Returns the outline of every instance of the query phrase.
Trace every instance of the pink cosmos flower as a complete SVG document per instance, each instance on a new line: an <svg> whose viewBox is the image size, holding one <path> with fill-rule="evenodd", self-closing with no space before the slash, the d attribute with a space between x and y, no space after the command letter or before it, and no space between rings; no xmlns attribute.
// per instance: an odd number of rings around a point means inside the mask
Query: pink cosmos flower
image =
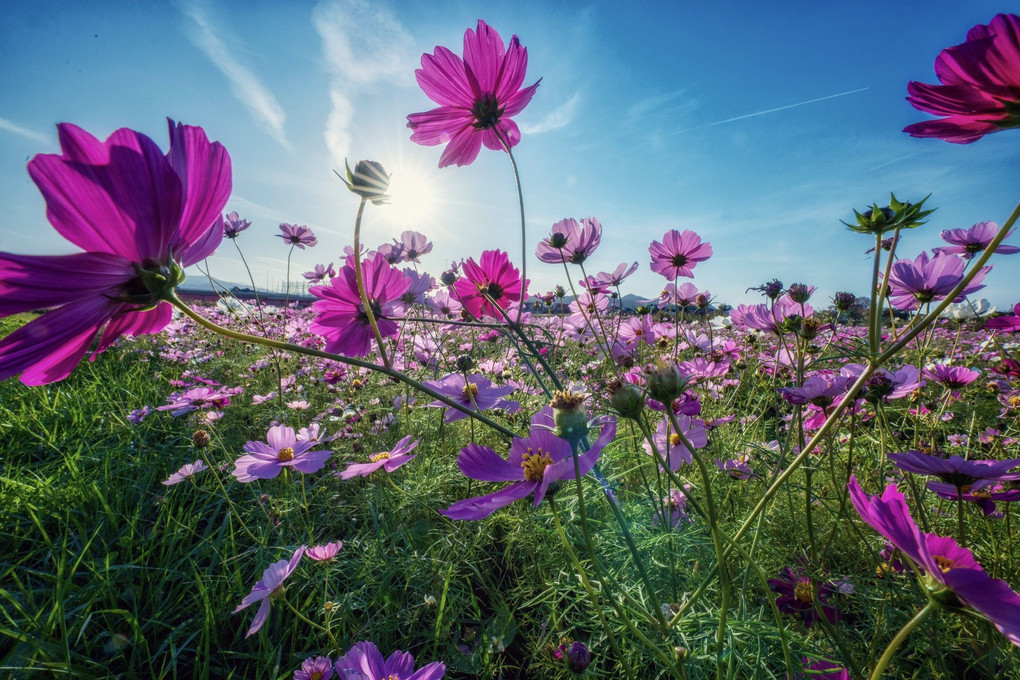
<svg viewBox="0 0 1020 680"><path fill-rule="evenodd" d="M196 460L194 463L186 464L161 483L167 486L175 485L198 473L208 469L202 460Z"/></svg>
<svg viewBox="0 0 1020 680"><path fill-rule="evenodd" d="M1014 308L1012 316L1005 315L991 319L986 323L986 328L989 328L1006 332L1015 332L1020 331L1020 303L1017 303Z"/></svg>
<svg viewBox="0 0 1020 680"><path fill-rule="evenodd" d="M652 438L660 455L664 457L669 466L671 471L676 472L683 464L692 462L693 454L673 427L668 418L665 418L659 424ZM695 449L700 449L707 445L707 433L702 420L684 415L679 415L677 419L683 434ZM655 456L651 446L646 440L642 445L648 455Z"/></svg>
<svg viewBox="0 0 1020 680"><path fill-rule="evenodd" d="M951 245L932 249L934 253L940 253L955 254L970 260L975 254L985 251L998 232L1000 226L994 222L980 222L967 229L942 230L939 237ZM1014 254L1020 252L1020 247L1005 245L1000 245L993 251L997 254ZM1006 235L1007 237L1012 234L1014 230L1010 230Z"/></svg>
<svg viewBox="0 0 1020 680"><path fill-rule="evenodd" d="M649 248L649 252L651 256L651 270L670 280L680 277L694 278L692 270L697 263L708 259L713 253L710 243L702 243L699 235L692 231L686 230L681 233L675 229L667 232L663 238L663 242L653 241Z"/></svg>
<svg viewBox="0 0 1020 680"><path fill-rule="evenodd" d="M1020 646L1020 596L1003 580L991 578L976 560L970 550L962 547L952 538L922 532L912 518L904 497L894 484L888 485L881 496L870 496L862 490L855 476L851 476L848 486L852 503L863 520L887 539L926 574L927 589L931 591L951 591L962 606L969 607L989 620L1013 645Z"/></svg>
<svg viewBox="0 0 1020 680"><path fill-rule="evenodd" d="M505 311L513 304L521 302L521 279L519 270L512 265L507 254L500 250L488 250L483 252L478 264L471 257L463 263L463 276L454 283L454 290L457 297L468 312L477 318L487 315L497 318L501 318L494 305L498 306Z"/></svg>
<svg viewBox="0 0 1020 680"><path fill-rule="evenodd" d="M950 390L958 390L975 381L980 375L980 371L961 366L950 366L942 364L935 364L930 368L926 368L923 372L924 376Z"/></svg>
<svg viewBox="0 0 1020 680"><path fill-rule="evenodd" d="M316 443L308 441L297 441L294 429L283 425L277 425L269 428L266 442L249 441L242 448L248 455L240 456L235 462L235 468L232 473L239 482L246 483L259 479L275 479L283 467L290 467L304 474L309 474L320 470L332 454L330 450L310 450Z"/></svg>
<svg viewBox="0 0 1020 680"><path fill-rule="evenodd" d="M624 280L636 271L638 267L638 262L634 262L628 267L626 263L622 263L611 273L601 272L590 278L593 278L607 286L619 287L623 280Z"/></svg>
<svg viewBox="0 0 1020 680"><path fill-rule="evenodd" d="M301 668L294 673L293 680L330 680L334 674L333 661L328 657L323 657L309 657L302 663Z"/></svg>
<svg viewBox="0 0 1020 680"><path fill-rule="evenodd" d="M0 340L0 381L20 373L22 382L30 386L60 381L71 373L105 325L96 353L106 350L120 335L155 334L171 321L171 305L159 301L159 292L181 282L183 269L211 255L222 240L224 229L221 212L231 191L230 156L219 143L210 143L203 129L169 122L170 150L166 155L145 135L122 127L103 142L69 123L57 126L62 154L39 154L27 166L46 203L48 220L61 235L86 252L57 256L31 256L0 253L0 317L45 308L51 310Z"/></svg>
<svg viewBox="0 0 1020 680"><path fill-rule="evenodd" d="M890 303L898 309L911 310L919 308L923 304L944 299L963 278L965 266L964 260L945 253L938 253L930 258L926 252L922 252L915 260L901 259L892 264L889 277L889 291ZM992 267L988 266L982 268L971 282L952 302L962 302L966 296L985 287L981 282Z"/></svg>
<svg viewBox="0 0 1020 680"><path fill-rule="evenodd" d="M370 463L352 463L343 471L337 474L342 480L348 480L358 476L366 477L383 467L387 473L392 472L412 460L416 456L408 454L417 447L421 440L411 441L411 435L402 438L391 450L370 455Z"/></svg>
<svg viewBox="0 0 1020 680"><path fill-rule="evenodd" d="M252 223L248 220L241 219L236 211L225 214L224 221L224 236L231 239L236 239L241 231L248 229Z"/></svg>
<svg viewBox="0 0 1020 680"><path fill-rule="evenodd" d="M1014 14L999 14L987 25L977 25L968 32L966 42L943 50L935 61L935 71L941 85L909 82L907 101L917 109L946 117L910 125L903 130L915 137L933 137L960 144L972 143L987 134L1020 125L1020 17Z"/></svg>
<svg viewBox="0 0 1020 680"><path fill-rule="evenodd" d="M464 37L464 59L459 57L445 47L437 46L433 54L424 54L421 59L422 68L416 71L416 78L426 95L441 106L430 111L408 115L408 126L412 131L411 140L422 145L432 146L448 143L440 159L439 168L454 164L461 166L473 163L483 144L492 151L515 146L520 142L520 130L511 117L521 112L530 101L540 81L521 90L527 67L527 50L521 46L518 37L514 34L507 49L500 35L480 19L476 31L467 30Z"/></svg>
<svg viewBox="0 0 1020 680"><path fill-rule="evenodd" d="M313 270L303 273L302 276L311 283L320 283L329 278L335 277L336 273L331 262L329 265L316 264Z"/></svg>
<svg viewBox="0 0 1020 680"><path fill-rule="evenodd" d="M305 556L312 560L318 562L332 560L343 546L343 542L339 540L319 546L313 546L306 549Z"/></svg>
<svg viewBox="0 0 1020 680"><path fill-rule="evenodd" d="M536 255L542 262L555 264L560 263L581 264L593 253L600 243L602 227L599 221L595 217L582 218L580 223L572 218L563 219L552 226L550 235L541 241L536 248Z"/></svg>
<svg viewBox="0 0 1020 680"><path fill-rule="evenodd" d="M414 669L414 657L409 653L397 650L384 660L381 653L373 642L362 641L352 646L347 653L336 662L335 668L339 680L440 680L445 675L445 665L440 662L432 662L417 670Z"/></svg>
<svg viewBox="0 0 1020 680"><path fill-rule="evenodd" d="M403 261L419 263L419 257L432 251L433 245L424 234L410 230L402 232L399 242L394 238L394 243L400 246L402 252L401 256Z"/></svg>
<svg viewBox="0 0 1020 680"><path fill-rule="evenodd" d="M253 587L250 593L242 599L241 604L232 612L236 614L256 602L260 603L259 608L245 637L250 637L261 629L268 617L270 606L270 597L281 587L283 583L296 569L307 547L301 544L295 551L289 560L281 560L269 566L263 573L262 577Z"/></svg>
<svg viewBox="0 0 1020 680"><path fill-rule="evenodd" d="M303 225L294 225L282 222L279 226L281 233L276 235L284 240L284 242L303 250L307 247L314 247L317 243L317 239L311 229Z"/></svg>
<svg viewBox="0 0 1020 680"><path fill-rule="evenodd" d="M309 289L309 293L321 299L312 305L317 317L310 325L310 330L326 339L326 351L355 357L368 355L372 347L373 333L358 290L353 257L349 257L337 276L332 278L328 286L316 286ZM395 336L399 328L398 323L392 318L401 312L401 297L409 287L411 281L390 264L382 254L377 253L361 262L364 286L382 338Z"/></svg>

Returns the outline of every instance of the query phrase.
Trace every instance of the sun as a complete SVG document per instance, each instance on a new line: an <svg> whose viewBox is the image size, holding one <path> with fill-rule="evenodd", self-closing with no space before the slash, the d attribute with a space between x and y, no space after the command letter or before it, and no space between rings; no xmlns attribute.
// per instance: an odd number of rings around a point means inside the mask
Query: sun
<svg viewBox="0 0 1020 680"><path fill-rule="evenodd" d="M410 165L402 165L394 169L390 174L390 184L388 194L391 200L385 211L387 219L400 226L417 228L427 226L433 222L438 204L438 184L432 172L420 169Z"/></svg>

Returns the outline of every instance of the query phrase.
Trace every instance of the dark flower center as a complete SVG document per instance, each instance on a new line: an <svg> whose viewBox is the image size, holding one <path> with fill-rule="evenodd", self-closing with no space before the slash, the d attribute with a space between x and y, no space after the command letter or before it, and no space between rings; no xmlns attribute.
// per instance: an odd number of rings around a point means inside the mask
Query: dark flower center
<svg viewBox="0 0 1020 680"><path fill-rule="evenodd" d="M504 288L494 282L489 284L483 289L483 293L494 300L498 300L504 295Z"/></svg>
<svg viewBox="0 0 1020 680"><path fill-rule="evenodd" d="M684 254L680 254L678 253L673 256L671 260L671 264L676 267L682 267L686 265L687 261L687 256Z"/></svg>
<svg viewBox="0 0 1020 680"><path fill-rule="evenodd" d="M381 304L378 300L370 299L370 306L374 317L378 319L382 316ZM365 321L368 321L368 316L364 306L362 303L358 303L357 308L359 318Z"/></svg>
<svg viewBox="0 0 1020 680"><path fill-rule="evenodd" d="M472 108L472 113L476 120L473 125L478 129L488 129L494 127L498 122L503 113L504 109L500 107L494 95L487 93L480 96L475 102Z"/></svg>
<svg viewBox="0 0 1020 680"><path fill-rule="evenodd" d="M556 248L560 249L566 246L568 242L568 238L565 234L558 232L552 234L549 240L550 246Z"/></svg>

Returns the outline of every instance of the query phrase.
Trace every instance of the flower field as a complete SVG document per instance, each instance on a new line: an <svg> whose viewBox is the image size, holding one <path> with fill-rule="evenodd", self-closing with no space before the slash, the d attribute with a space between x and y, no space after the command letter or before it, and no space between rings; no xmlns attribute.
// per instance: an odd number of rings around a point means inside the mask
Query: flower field
<svg viewBox="0 0 1020 680"><path fill-rule="evenodd" d="M1020 306L1000 314L978 297L999 259L1020 252L1007 241L1020 214L935 233L923 253L904 252L899 237L908 230L923 231L936 206L895 197L838 215L873 257L873 277L825 299L809 283L746 280L758 303L729 306L698 285L698 266L728 247L705 230L671 229L647 245L647 260L594 272L604 230L597 217L563 218L524 253L488 249L444 269L428 235L407 229L381 244L364 243L365 213L386 209L390 177L381 163L361 160L337 175L359 199L350 240L335 242L302 224L279 224L288 270L294 249L328 253L305 277L309 294L260 297L251 269L251 291L230 291L208 275L219 302L197 302L188 294L198 266L218 248L242 249L251 221L224 209L231 192L231 156L203 128L169 121L169 147L125 127L103 141L74 124L59 125L60 153L36 155L28 164L52 227L79 252L54 256L0 253L0 554L0 670L11 677L437 680L441 678L1020 678L1020 542L1011 504L1020 500ZM481 21L465 34L462 55L442 46L422 56L417 82L438 108L406 117L414 143L443 147L438 166L470 165L484 152L507 156L521 203L521 239L526 244L523 180L512 151L523 135L514 121L541 85L527 74L527 49ZM938 85L910 83L910 103L941 118L908 126L909 134L966 145L1020 124L1020 17L1000 14L937 57ZM638 266L662 275L662 293L631 309L623 304ZM530 289L533 267L562 269L562 284L545 293Z"/></svg>

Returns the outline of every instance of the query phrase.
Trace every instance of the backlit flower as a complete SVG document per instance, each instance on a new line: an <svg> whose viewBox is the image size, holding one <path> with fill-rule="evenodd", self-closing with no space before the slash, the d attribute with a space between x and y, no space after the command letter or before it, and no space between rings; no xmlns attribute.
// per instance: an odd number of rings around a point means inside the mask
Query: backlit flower
<svg viewBox="0 0 1020 680"><path fill-rule="evenodd" d="M987 25L977 25L968 32L966 42L943 50L935 61L935 72L941 84L933 85L916 82L909 82L907 99L916 109L946 117L910 125L903 130L915 137L933 137L960 144L972 143L987 134L1020 125L1020 17L1013 14L999 14Z"/></svg>
<svg viewBox="0 0 1020 680"><path fill-rule="evenodd" d="M708 259L713 253L710 243L702 243L699 235L692 231L686 230L681 233L674 229L666 233L663 238L663 242L653 241L649 248L649 252L651 256L651 270L670 280L680 277L694 278L692 270L697 263Z"/></svg>
<svg viewBox="0 0 1020 680"><path fill-rule="evenodd" d="M236 211L225 214L224 221L224 236L232 239L236 239L239 233L247 229L251 226L251 222L248 220L241 219Z"/></svg>
<svg viewBox="0 0 1020 680"><path fill-rule="evenodd" d="M500 35L480 19L476 31L467 30L464 37L464 55L463 60L445 47L437 46L433 54L424 54L421 60L422 68L416 71L416 78L426 95L440 106L427 112L408 115L408 127L412 129L411 141L429 146L447 143L438 167L469 165L475 160L483 143L488 149L497 150L517 145L520 140L520 130L511 117L521 112L530 101L540 81L522 89L527 66L527 50L521 46L515 34L506 48Z"/></svg>
<svg viewBox="0 0 1020 680"><path fill-rule="evenodd" d="M358 289L353 257L348 257L347 262L328 285L310 287L309 293L319 298L313 305L316 316L310 325L310 330L326 339L326 351L355 357L368 355L372 348L373 332ZM403 310L401 298L410 285L410 280L386 261L382 254L377 253L361 262L364 285L380 334L384 339L396 335L399 329L397 321L392 319Z"/></svg>
<svg viewBox="0 0 1020 680"><path fill-rule="evenodd" d="M46 203L48 220L63 237L86 252L57 256L34 256L0 253L0 317L41 309L50 310L0 340L0 381L20 373L22 382L31 386L49 383L68 377L105 325L96 353L108 348L119 336L157 333L171 321L171 306L159 298L183 279L183 269L210 256L222 240L224 229L221 212L231 191L230 157L219 143L210 143L202 129L169 121L170 149L165 155L149 137L125 128L117 130L103 143L74 124L58 125L62 154L38 154L27 166Z"/></svg>
<svg viewBox="0 0 1020 680"><path fill-rule="evenodd" d="M472 257L463 263L463 276L454 283L454 290L458 299L471 315L479 318L486 315L501 319L495 305L505 311L514 303L521 302L521 279L519 270L512 265L507 254L500 250L486 250L482 254L477 264Z"/></svg>
<svg viewBox="0 0 1020 680"><path fill-rule="evenodd" d="M311 229L306 226L281 223L279 226L281 233L276 235L284 240L284 242L303 250L307 247L314 247L317 243L317 239Z"/></svg>
<svg viewBox="0 0 1020 680"><path fill-rule="evenodd" d="M987 249L999 230L999 226L994 222L980 222L967 229L961 229L943 230L939 236L950 246L937 247L932 250L936 253L954 254L969 259ZM1014 254L1020 252L1020 247L1005 245L999 245L994 252L998 254ZM1007 237L1012 234L1014 230L1010 230L1006 235Z"/></svg>
<svg viewBox="0 0 1020 680"><path fill-rule="evenodd" d="M600 243L602 230L600 222L594 217L584 218L579 222L572 218L563 219L553 225L549 236L543 239L536 248L536 256L542 261L548 263L560 263L581 264L593 253Z"/></svg>

